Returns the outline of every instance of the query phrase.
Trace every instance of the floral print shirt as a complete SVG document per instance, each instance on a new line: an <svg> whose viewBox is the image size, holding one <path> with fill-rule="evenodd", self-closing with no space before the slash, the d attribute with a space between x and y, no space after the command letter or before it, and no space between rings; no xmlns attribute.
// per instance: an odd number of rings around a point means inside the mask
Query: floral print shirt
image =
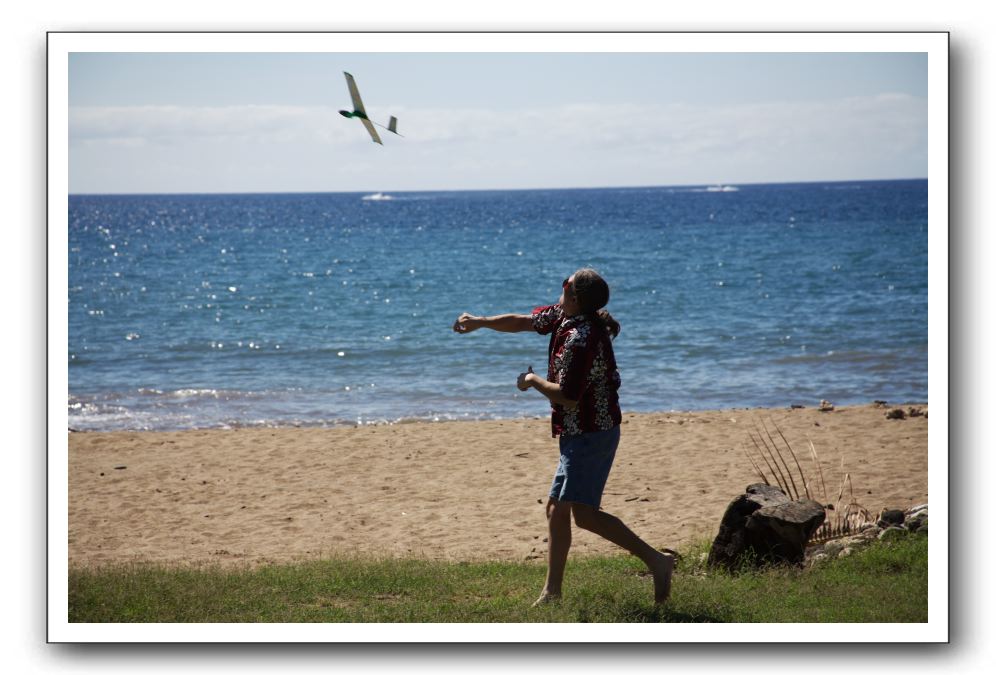
<svg viewBox="0 0 996 675"><path fill-rule="evenodd" d="M617 391L621 383L609 334L598 322L585 315L564 316L560 304L535 308L532 313L533 327L539 334L551 334L547 381L558 384L565 396L579 404L571 411L558 404L552 404L552 435L572 436L591 432L608 430L622 423Z"/></svg>

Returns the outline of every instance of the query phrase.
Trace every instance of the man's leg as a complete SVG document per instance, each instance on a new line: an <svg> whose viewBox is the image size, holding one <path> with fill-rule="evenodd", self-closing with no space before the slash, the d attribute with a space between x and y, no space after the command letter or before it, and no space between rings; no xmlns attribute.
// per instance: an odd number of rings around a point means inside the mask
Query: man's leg
<svg viewBox="0 0 996 675"><path fill-rule="evenodd" d="M622 547L642 560L652 572L654 579L656 602L664 602L669 595L674 564L674 557L656 550L631 531L619 518L586 504L574 503L572 511L577 525L598 535Z"/></svg>
<svg viewBox="0 0 996 675"><path fill-rule="evenodd" d="M562 591L562 584L568 553L572 542L571 527L571 502L560 502L551 496L547 504L546 511L548 522L548 567L546 580L543 591L534 606L559 597Z"/></svg>

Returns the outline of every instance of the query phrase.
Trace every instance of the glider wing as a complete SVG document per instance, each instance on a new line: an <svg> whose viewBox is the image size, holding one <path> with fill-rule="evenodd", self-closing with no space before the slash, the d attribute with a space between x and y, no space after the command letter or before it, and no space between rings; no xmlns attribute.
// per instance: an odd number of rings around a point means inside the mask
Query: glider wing
<svg viewBox="0 0 996 675"><path fill-rule="evenodd" d="M383 144L373 124L369 119L365 118L361 118L361 121L366 129L368 131L374 142L383 145Z"/></svg>
<svg viewBox="0 0 996 675"><path fill-rule="evenodd" d="M366 113L355 82L353 76L346 71L344 74L346 78L354 109L354 112L361 114L362 118L366 118Z"/></svg>

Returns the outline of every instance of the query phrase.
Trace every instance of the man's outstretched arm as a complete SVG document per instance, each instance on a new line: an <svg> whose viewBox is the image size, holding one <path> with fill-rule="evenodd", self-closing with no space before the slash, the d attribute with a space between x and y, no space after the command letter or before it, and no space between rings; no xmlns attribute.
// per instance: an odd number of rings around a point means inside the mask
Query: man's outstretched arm
<svg viewBox="0 0 996 675"><path fill-rule="evenodd" d="M505 314L493 316L476 316L465 312L459 316L453 325L453 330L458 333L468 333L483 327L502 332L521 332L534 331L532 315L526 314Z"/></svg>

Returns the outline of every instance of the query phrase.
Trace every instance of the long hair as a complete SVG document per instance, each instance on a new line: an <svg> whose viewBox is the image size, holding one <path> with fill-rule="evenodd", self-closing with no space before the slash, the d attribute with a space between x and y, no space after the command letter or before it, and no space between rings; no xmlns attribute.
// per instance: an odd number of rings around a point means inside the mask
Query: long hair
<svg viewBox="0 0 996 675"><path fill-rule="evenodd" d="M608 303L610 295L609 287L605 280L592 268L582 268L574 273L573 290L579 306L583 314L590 316L604 328L613 339L619 334L621 328L619 324L604 307Z"/></svg>

